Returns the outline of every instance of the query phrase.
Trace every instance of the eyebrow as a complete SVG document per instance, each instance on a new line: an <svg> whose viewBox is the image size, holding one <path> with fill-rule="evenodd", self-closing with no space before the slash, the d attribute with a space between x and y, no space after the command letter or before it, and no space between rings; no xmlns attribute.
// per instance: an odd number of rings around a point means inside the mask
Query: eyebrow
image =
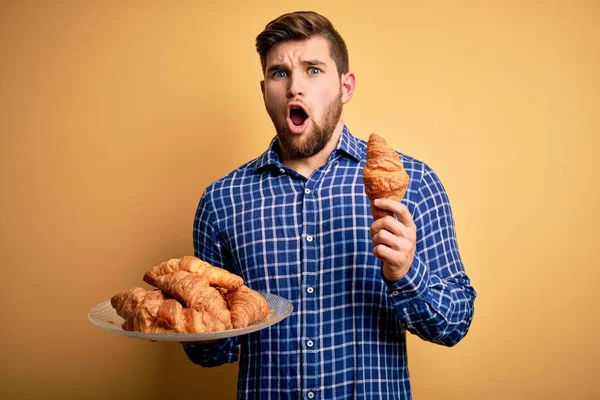
<svg viewBox="0 0 600 400"><path fill-rule="evenodd" d="M271 73L279 70L282 69L283 65L284 64L274 64L268 68L266 72L269 74L271 74Z"/></svg>
<svg viewBox="0 0 600 400"><path fill-rule="evenodd" d="M312 59L308 60L302 60L301 63L302 64L309 66L318 66L327 67L326 63L325 63L318 59ZM269 74L282 69L286 65L279 63L281 64L275 64L269 67L268 68L266 72Z"/></svg>
<svg viewBox="0 0 600 400"><path fill-rule="evenodd" d="M311 66L326 66L326 64L318 59L312 59L308 60L303 60L302 63L303 64Z"/></svg>

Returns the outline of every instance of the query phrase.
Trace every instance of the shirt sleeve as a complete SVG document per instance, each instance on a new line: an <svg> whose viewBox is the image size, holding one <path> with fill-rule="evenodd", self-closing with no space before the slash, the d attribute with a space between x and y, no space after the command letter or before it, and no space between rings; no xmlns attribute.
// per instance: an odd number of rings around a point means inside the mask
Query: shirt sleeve
<svg viewBox="0 0 600 400"><path fill-rule="evenodd" d="M470 280L466 273L459 253L453 217L448 197L441 182L432 169L425 166L422 182L419 186L420 197L415 207L413 218L417 227L417 241L414 259L406 276L395 282L386 281L389 296L404 327L410 332L425 340L447 346L452 346L458 343L467 333L473 317L476 292L470 284Z"/></svg>
<svg viewBox="0 0 600 400"><path fill-rule="evenodd" d="M235 363L238 359L238 353L239 341L237 337L231 337L233 338L222 339L210 344L183 344L184 351L192 363L205 367L214 367L222 365L226 363Z"/></svg>
<svg viewBox="0 0 600 400"><path fill-rule="evenodd" d="M222 267L227 265L228 255L227 251L220 243L218 231L216 227L216 214L211 204L208 192L205 191L200 200L194 221L193 234L194 255L214 266ZM213 367L228 363L232 363L237 361L239 352L239 341L237 337L234 337L207 344L183 344L184 352L193 363L206 367Z"/></svg>

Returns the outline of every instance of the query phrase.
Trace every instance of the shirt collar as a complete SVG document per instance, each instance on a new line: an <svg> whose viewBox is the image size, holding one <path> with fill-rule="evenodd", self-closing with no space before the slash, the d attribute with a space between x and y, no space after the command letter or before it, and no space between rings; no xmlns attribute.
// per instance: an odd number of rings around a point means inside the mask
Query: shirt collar
<svg viewBox="0 0 600 400"><path fill-rule="evenodd" d="M340 139L336 148L333 153L334 156L338 153L348 156L356 161L363 160L364 156L359 149L360 149L359 141L349 130L345 124L342 133Z"/></svg>
<svg viewBox="0 0 600 400"><path fill-rule="evenodd" d="M335 158L338 154L342 156L347 156L355 161L359 161L364 158L364 157L359 150L359 141L356 137L352 135L346 125L344 125L338 144L330 156L328 162ZM276 135L270 142L267 150L256 159L254 170L256 172L268 167L281 168L283 167L279 154L279 145Z"/></svg>

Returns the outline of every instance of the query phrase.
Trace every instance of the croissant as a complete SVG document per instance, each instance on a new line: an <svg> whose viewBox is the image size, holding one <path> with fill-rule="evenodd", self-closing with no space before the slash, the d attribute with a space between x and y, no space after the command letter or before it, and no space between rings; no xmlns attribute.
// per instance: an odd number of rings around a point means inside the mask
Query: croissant
<svg viewBox="0 0 600 400"><path fill-rule="evenodd" d="M367 144L367 149L366 164L363 170L363 178L365 191L370 201L371 208L371 212L375 220L383 217L389 215L393 216L393 213L379 209L374 206L374 200L380 198L390 198L397 201L402 201L408 187L409 177L403 166L398 154L387 143L383 138L375 134L371 134Z"/></svg>
<svg viewBox="0 0 600 400"><path fill-rule="evenodd" d="M231 329L231 318L228 306L221 292L210 285L208 280L202 275L200 275L186 271L180 271L169 274L158 276L155 281L155 286L180 301L187 307L192 308L202 313L206 313L218 323L220 329Z"/></svg>
<svg viewBox="0 0 600 400"><path fill-rule="evenodd" d="M148 290L136 287L111 297L111 303L119 315L125 319L122 326L124 330L148 333L199 333L217 331L223 329L222 324L207 313L202 313L194 309L184 307L174 299L168 299L161 290Z"/></svg>
<svg viewBox="0 0 600 400"><path fill-rule="evenodd" d="M270 308L265 298L258 292L242 284L242 286L235 290L226 292L225 297L229 306L231 315L231 321L234 328L243 328L253 323L267 318Z"/></svg>
<svg viewBox="0 0 600 400"><path fill-rule="evenodd" d="M133 330L133 319L135 312L142 303L147 300L165 300L166 298L164 294L161 290L147 290L140 287L135 287L111 297L111 304L116 311L118 315L125 319L121 327L125 330Z"/></svg>
<svg viewBox="0 0 600 400"><path fill-rule="evenodd" d="M133 330L146 333L196 333L195 329L190 332L186 332L186 325L184 324L183 309L180 303L173 299L167 300L147 300L142 302L136 310L132 317L133 323ZM204 332L202 325L199 329Z"/></svg>
<svg viewBox="0 0 600 400"><path fill-rule="evenodd" d="M143 280L149 284L154 286L158 277L168 274L180 271L184 271L197 274L202 275L206 278L211 286L218 286L226 289L233 290L238 288L244 283L242 278L223 269L211 265L194 256L185 256L181 258L174 258L155 266L145 273Z"/></svg>

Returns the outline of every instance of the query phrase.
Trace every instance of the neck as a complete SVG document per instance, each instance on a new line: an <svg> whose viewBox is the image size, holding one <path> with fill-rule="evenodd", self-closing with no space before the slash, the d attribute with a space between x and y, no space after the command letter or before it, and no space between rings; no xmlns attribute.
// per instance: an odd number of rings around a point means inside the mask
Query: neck
<svg viewBox="0 0 600 400"><path fill-rule="evenodd" d="M316 169L326 164L327 160L337 145L341 136L344 124L341 118L333 132L333 133L331 138L324 148L319 152L311 157L299 158L295 158L291 156L285 151L282 150L282 163L291 168L300 174L308 178Z"/></svg>

